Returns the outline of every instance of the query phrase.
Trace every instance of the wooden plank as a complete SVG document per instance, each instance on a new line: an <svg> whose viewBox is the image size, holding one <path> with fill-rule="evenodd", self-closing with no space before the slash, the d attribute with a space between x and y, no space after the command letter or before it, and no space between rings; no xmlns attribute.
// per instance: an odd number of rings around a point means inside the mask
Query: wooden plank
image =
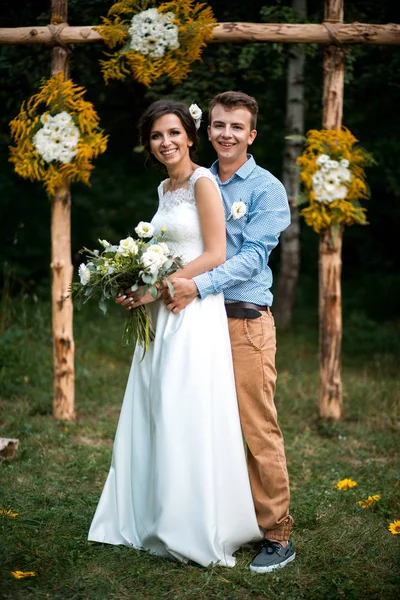
<svg viewBox="0 0 400 600"><path fill-rule="evenodd" d="M309 44L314 43L319 44L340 43L344 45L361 44L400 45L400 24L367 24L363 23L335 24L328 20L324 24L267 24L231 22L220 23L213 29L213 37L209 43L244 43L251 42L256 43L271 42L288 44L293 43ZM102 37L90 26L74 26L56 25L53 27L45 26L6 28L0 28L0 45L8 45L51 44L55 37L65 44L103 43Z"/></svg>

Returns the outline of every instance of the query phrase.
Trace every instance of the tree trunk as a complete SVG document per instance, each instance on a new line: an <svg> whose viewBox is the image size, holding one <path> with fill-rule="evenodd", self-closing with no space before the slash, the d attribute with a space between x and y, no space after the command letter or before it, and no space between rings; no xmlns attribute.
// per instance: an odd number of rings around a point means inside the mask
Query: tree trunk
<svg viewBox="0 0 400 600"><path fill-rule="evenodd" d="M51 203L51 252L53 347L54 375L53 390L54 394L53 403L53 417L62 420L75 420L74 401L74 351L73 328L73 309L71 297L65 298L72 280L73 269L71 258L71 205L70 186L68 181L64 186L57 189ZM69 51L67 47L55 46L52 50L51 75L63 71L65 79L69 77ZM67 23L67 0L52 0L51 7L51 23Z"/></svg>
<svg viewBox="0 0 400 600"><path fill-rule="evenodd" d="M283 183L287 191L291 213L291 225L281 234L280 243L280 268L277 285L274 313L278 325L282 328L289 328L291 324L296 289L300 266L300 227L299 210L295 204L299 194L300 186L296 161L302 150L302 141L286 140L284 149L283 172ZM286 135L296 135L300 136L304 134L304 77L305 51L294 45L291 50L288 63L287 86L286 117L285 131ZM305 18L307 11L307 0L292 0L292 9Z"/></svg>
<svg viewBox="0 0 400 600"><path fill-rule="evenodd" d="M339 420L342 415L341 349L342 333L341 276L341 259L343 227L333 226L321 232L319 250L319 332L320 370L319 416L326 419ZM324 80L323 97L323 119L322 128L327 129L340 129L342 125L344 78L344 49L337 45L331 45L324 48L323 65ZM343 21L343 0L325 0L325 19L332 23Z"/></svg>

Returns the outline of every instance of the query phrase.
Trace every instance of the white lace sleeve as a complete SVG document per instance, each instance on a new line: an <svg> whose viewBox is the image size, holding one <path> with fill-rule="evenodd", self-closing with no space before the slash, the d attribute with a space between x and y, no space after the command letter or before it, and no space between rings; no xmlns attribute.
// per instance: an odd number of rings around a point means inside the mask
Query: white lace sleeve
<svg viewBox="0 0 400 600"><path fill-rule="evenodd" d="M195 170L190 179L189 188L193 195L194 197L194 187L197 180L203 177L210 179L215 185L217 189L220 196L221 197L221 193L217 182L213 174L207 168L203 167L199 167L199 168Z"/></svg>

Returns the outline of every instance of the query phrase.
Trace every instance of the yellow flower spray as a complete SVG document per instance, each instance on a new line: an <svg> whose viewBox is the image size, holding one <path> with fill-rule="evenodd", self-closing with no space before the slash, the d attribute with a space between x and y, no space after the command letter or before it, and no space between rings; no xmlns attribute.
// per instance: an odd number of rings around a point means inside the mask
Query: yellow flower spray
<svg viewBox="0 0 400 600"><path fill-rule="evenodd" d="M301 210L300 214L305 217L305 222L318 233L332 225L340 225L367 224L366 209L360 205L359 201L369 197L364 167L374 164L373 156L357 145L358 141L348 129L343 128L339 130L310 130L306 136L305 148L301 156L297 160L300 170L300 177L309 206ZM319 163L321 156L326 156L331 161L346 163L350 172L349 180L344 183L339 189L343 190L343 185L347 188L336 198L330 201L321 201L317 198L315 180L315 175L319 172L321 167Z"/></svg>
<svg viewBox="0 0 400 600"><path fill-rule="evenodd" d="M96 28L103 38L106 45L111 49L123 45L120 49L112 53L106 53L107 59L100 62L106 84L110 79L124 80L128 75L132 75L137 81L149 87L153 81L165 74L172 80L173 84L179 84L185 79L190 71L191 63L201 59L202 50L205 46L208 40L212 38L212 30L216 23L211 7L207 7L205 3L197 3L193 0L172 0L160 4L154 0L120 0L111 7L107 16L102 18L103 24ZM162 56L154 57L132 49L130 43L128 30L133 17L151 8L156 8L159 13L173 13L172 24L178 28L179 46L166 50Z"/></svg>
<svg viewBox="0 0 400 600"><path fill-rule="evenodd" d="M22 104L19 114L10 123L11 135L15 143L10 149L11 154L9 159L14 165L15 171L25 179L41 181L49 195L54 195L56 188L62 186L66 180L79 181L89 185L90 174L93 169L92 160L107 149L107 137L99 127L99 118L92 104L83 99L85 89L76 85L70 80L64 80L64 75L60 72L49 79L40 89L38 93ZM57 161L46 162L38 152L34 143L34 135L43 125L40 117L59 113L65 110L72 118L79 131L78 153L67 165Z"/></svg>

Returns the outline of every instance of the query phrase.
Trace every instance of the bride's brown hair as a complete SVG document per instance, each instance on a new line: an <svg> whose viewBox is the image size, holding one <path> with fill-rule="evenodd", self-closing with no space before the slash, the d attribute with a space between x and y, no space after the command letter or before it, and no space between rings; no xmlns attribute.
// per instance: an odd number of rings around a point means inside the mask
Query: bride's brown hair
<svg viewBox="0 0 400 600"><path fill-rule="evenodd" d="M159 166L162 164L151 154L150 145L150 137L152 128L155 121L159 118L167 114L174 114L179 118L186 133L189 139L193 144L189 149L190 158L193 160L195 155L198 138L195 122L189 111L189 107L182 102L170 100L158 100L151 104L140 117L138 125L140 139L140 143L144 148L148 157Z"/></svg>

